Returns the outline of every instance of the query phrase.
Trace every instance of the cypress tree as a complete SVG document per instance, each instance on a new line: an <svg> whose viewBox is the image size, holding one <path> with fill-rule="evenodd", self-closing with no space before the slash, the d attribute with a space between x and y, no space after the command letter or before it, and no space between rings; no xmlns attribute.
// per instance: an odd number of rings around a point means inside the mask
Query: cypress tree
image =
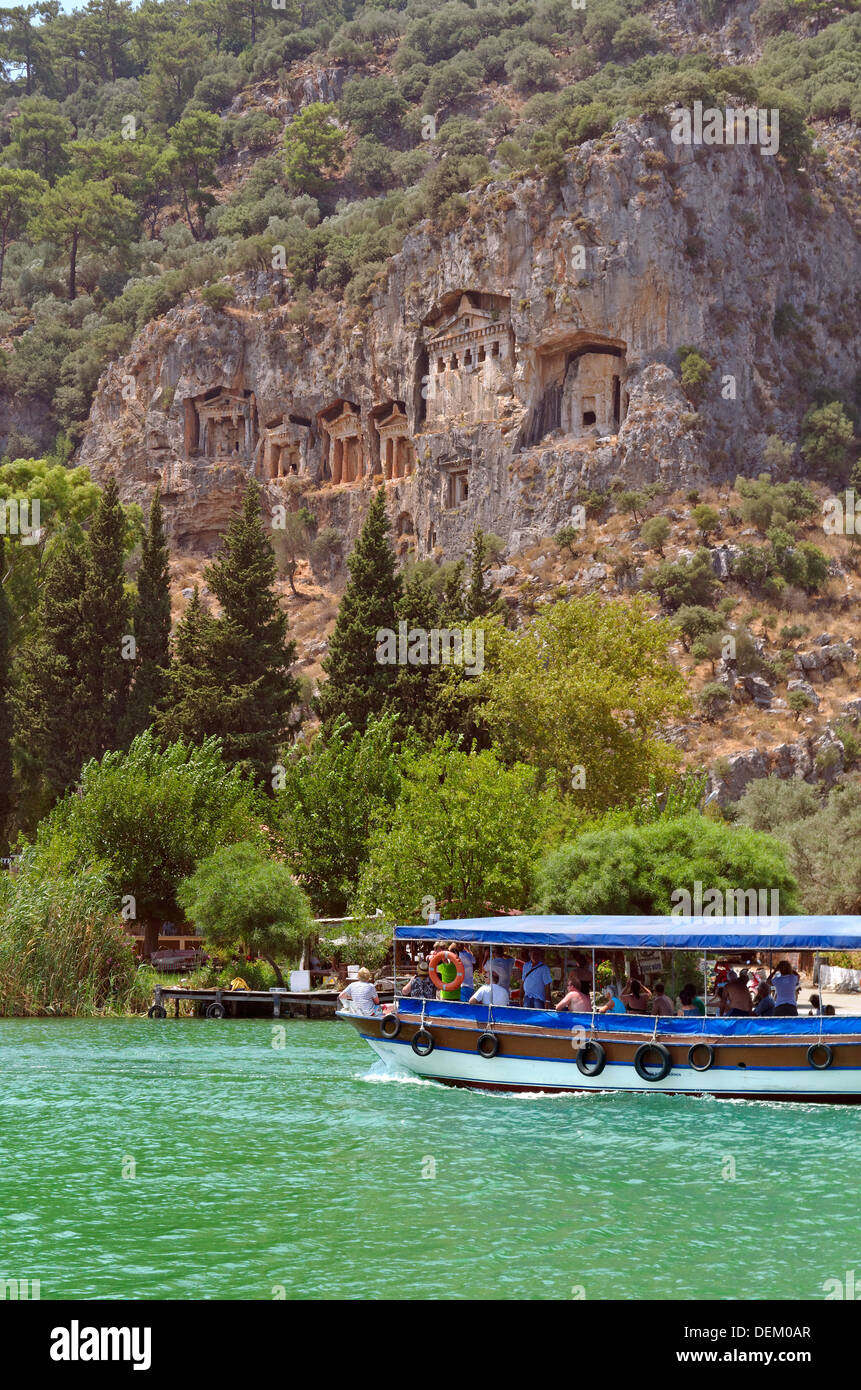
<svg viewBox="0 0 861 1390"><path fill-rule="evenodd" d="M144 534L133 620L137 662L125 720L124 743L130 743L132 738L152 723L166 696L170 653L171 608L169 581L169 554L165 536L160 490L156 488L151 504L148 528Z"/></svg>
<svg viewBox="0 0 861 1390"><path fill-rule="evenodd" d="M92 754L88 721L90 695L81 674L84 667L86 635L82 614L82 600L88 577L88 562L83 535L72 529L49 549L42 580L37 632L25 642L19 658L15 700L16 722L29 753L24 770L28 781L43 779L53 793L62 793L76 780L83 762Z"/></svg>
<svg viewBox="0 0 861 1390"><path fill-rule="evenodd" d="M350 578L341 601L328 655L322 666L329 678L319 692L317 706L326 732L331 729L339 715L345 715L356 732L363 732L369 716L382 714L396 684L395 667L377 662L377 634L380 629L397 631L397 607L402 595L402 580L396 569L396 556L390 542L384 489L380 488L373 498L360 537L348 560Z"/></svg>
<svg viewBox="0 0 861 1390"><path fill-rule="evenodd" d="M396 668L396 677L392 694L392 706L396 709L400 731L412 727L423 740L430 743L445 730L438 701L443 669L438 665L407 664ZM408 580L398 607L398 619L406 622L408 637L411 630L419 630L427 634L433 629L442 626L440 603L430 584L417 572Z"/></svg>
<svg viewBox="0 0 861 1390"><path fill-rule="evenodd" d="M442 617L447 625L453 625L463 622L465 614L464 609L465 601L463 587L463 579L465 563L462 559L450 564L447 576L444 583L440 602Z"/></svg>
<svg viewBox="0 0 861 1390"><path fill-rule="evenodd" d="M5 537L0 533L0 845L5 853L7 848L13 800L12 733L12 718L10 694L10 634L11 614L5 587Z"/></svg>
<svg viewBox="0 0 861 1390"><path fill-rule="evenodd" d="M205 612L196 593L177 631L170 680L169 704L158 725L164 735L196 742L214 734L222 738L224 759L241 766L261 782L269 781L280 748L288 734L290 710L298 701L298 684L288 670L295 657L295 645L287 639L287 619L274 588L277 573L273 551L263 526L259 487L252 480L246 492L242 511L232 519L220 553L204 573L207 583L222 606L222 617L213 618Z"/></svg>
<svg viewBox="0 0 861 1390"><path fill-rule="evenodd" d="M172 662L167 671L167 696L164 707L156 716L156 726L160 736L167 742L179 740L194 744L201 743L215 732L216 718L222 718L224 697L223 681L215 669L216 640L215 631L217 620L208 613L201 602L199 588L195 585L192 596L174 634Z"/></svg>
<svg viewBox="0 0 861 1390"><path fill-rule="evenodd" d="M485 572L489 555L489 549L484 532L480 527L476 527L473 534L470 556L470 578L465 597L465 615L468 622L500 613L502 608L501 591L486 583Z"/></svg>
<svg viewBox="0 0 861 1390"><path fill-rule="evenodd" d="M89 696L86 717L89 751L100 758L104 752L120 746L132 667L130 643L131 629L130 607L125 588L124 559L125 519L114 474L107 479L89 531L85 586L81 598L81 616L84 632L83 660L78 675Z"/></svg>

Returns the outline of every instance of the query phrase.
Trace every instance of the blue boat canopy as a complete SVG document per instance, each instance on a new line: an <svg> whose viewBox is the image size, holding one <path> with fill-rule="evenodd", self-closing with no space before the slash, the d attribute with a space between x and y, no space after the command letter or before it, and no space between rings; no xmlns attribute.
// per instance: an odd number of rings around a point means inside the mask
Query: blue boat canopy
<svg viewBox="0 0 861 1390"><path fill-rule="evenodd" d="M790 950L861 949L861 916L753 916L749 917L617 916L522 916L448 920L420 926L395 926L395 940L462 942L519 946L547 946L579 948L709 950L756 948L775 951Z"/></svg>

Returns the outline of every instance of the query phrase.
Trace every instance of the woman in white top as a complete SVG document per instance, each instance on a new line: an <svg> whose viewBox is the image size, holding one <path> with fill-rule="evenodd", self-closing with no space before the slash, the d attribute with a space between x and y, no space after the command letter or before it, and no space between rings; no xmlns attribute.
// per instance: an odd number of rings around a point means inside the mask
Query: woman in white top
<svg viewBox="0 0 861 1390"><path fill-rule="evenodd" d="M350 983L339 995L339 1001L350 1004L349 1012L364 1016L373 1016L379 1004L379 998L370 973L364 966L358 970L356 980Z"/></svg>

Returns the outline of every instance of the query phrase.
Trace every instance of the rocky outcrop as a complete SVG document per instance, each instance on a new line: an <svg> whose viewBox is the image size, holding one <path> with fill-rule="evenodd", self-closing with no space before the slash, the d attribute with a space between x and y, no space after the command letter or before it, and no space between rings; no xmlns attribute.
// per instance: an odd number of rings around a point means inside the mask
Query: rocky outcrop
<svg viewBox="0 0 861 1390"><path fill-rule="evenodd" d="M633 486L660 479L675 487L757 471L766 434L794 437L808 398L793 376L792 356L772 325L778 306L808 300L810 285L822 287L818 313L806 319L811 354L827 363L830 388L847 388L861 365L858 341L843 331L858 246L841 190L847 161L810 172L804 204L796 175L754 149L673 146L663 121L626 123L578 151L558 192L533 179L491 184L471 196L466 222L445 234L425 223L408 235L363 315L333 302L327 311L299 309L279 272L251 272L235 279L236 305L217 313L190 301L149 326L100 382L79 458L99 479L115 468L124 499L144 502L160 481L174 545L211 548L250 473L262 478L274 507L291 472L306 480L319 522L337 527L348 542L357 533L374 483L384 480L400 548L457 555L465 550L476 522L504 537L512 554L568 521L584 488L605 489L616 477ZM700 399L692 401L680 383L677 349L695 345L713 367ZM827 181L829 216L820 215Z"/></svg>
<svg viewBox="0 0 861 1390"><path fill-rule="evenodd" d="M803 735L794 743L783 743L770 749L748 749L719 760L718 765L709 772L706 794L720 805L727 805L738 800L751 782L763 777L776 776L783 779L800 778L809 783L818 783L826 787L832 785L844 771L845 759L844 745L829 726L819 737Z"/></svg>

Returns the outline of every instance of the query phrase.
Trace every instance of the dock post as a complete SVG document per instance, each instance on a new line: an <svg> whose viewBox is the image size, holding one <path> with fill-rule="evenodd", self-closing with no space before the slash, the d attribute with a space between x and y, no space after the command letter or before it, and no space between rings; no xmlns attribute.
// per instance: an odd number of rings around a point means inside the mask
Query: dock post
<svg viewBox="0 0 861 1390"><path fill-rule="evenodd" d="M279 994L275 993L273 996L273 1017L280 1018L281 1014L281 1000Z"/></svg>

